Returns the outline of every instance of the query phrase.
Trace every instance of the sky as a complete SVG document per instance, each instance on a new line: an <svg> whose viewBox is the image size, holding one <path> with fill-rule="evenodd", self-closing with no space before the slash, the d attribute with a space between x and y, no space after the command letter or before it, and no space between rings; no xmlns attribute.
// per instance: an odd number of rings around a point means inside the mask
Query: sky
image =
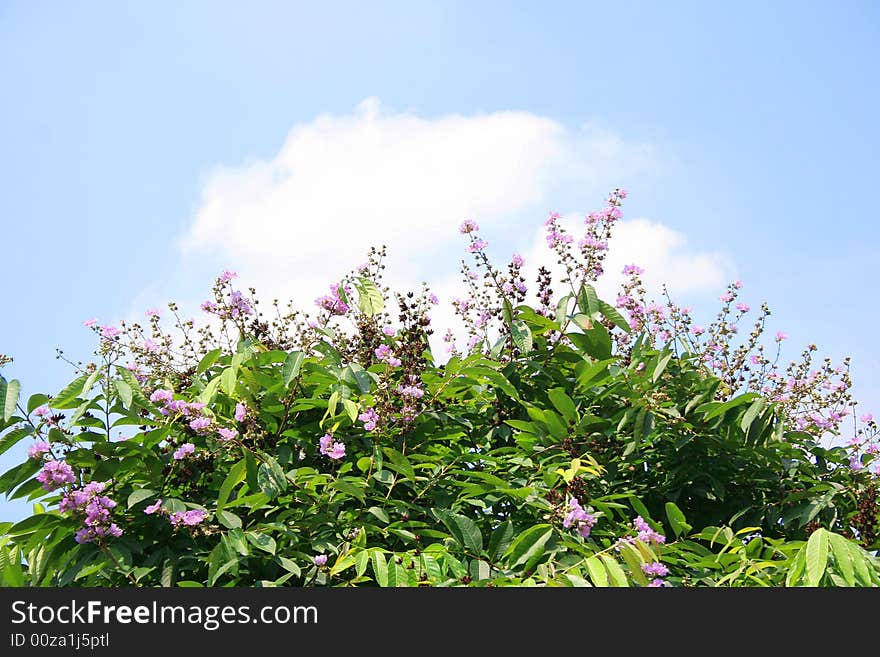
<svg viewBox="0 0 880 657"><path fill-rule="evenodd" d="M789 333L788 357L810 342L836 361L850 354L860 410L880 412L876 255L880 246L875 197L880 155L879 122L880 7L874 2L320 2L57 2L0 0L0 250L2 254L0 351L15 358L2 375L21 380L24 394L58 391L72 374L54 355L57 347L73 360L88 360L95 343L83 320L142 319L146 309L175 299L191 309L207 296L214 276L226 267L239 271L241 283L308 308L332 281L363 260L369 244L388 244L393 284L405 287L426 279L448 306L465 244L455 228L466 217L480 222L492 256L503 263L515 250L537 265L543 219L553 210L572 217L600 207L614 186L629 190L603 290L612 290L622 263L636 262L709 321L728 280L743 279L743 298L756 308L766 299L773 310L770 328ZM27 516L27 504L0 501L0 520ZM24 444L0 456L0 472L24 459Z"/></svg>

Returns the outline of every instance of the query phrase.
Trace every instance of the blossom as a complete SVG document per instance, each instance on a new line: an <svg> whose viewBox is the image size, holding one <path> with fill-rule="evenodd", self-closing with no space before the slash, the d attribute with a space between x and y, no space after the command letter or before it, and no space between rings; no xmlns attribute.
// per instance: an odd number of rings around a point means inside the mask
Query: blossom
<svg viewBox="0 0 880 657"><path fill-rule="evenodd" d="M727 303L733 300L734 297L733 294L728 292L720 296L719 299L721 301Z"/></svg>
<svg viewBox="0 0 880 657"><path fill-rule="evenodd" d="M243 403L238 402L236 405L234 413L234 417L236 421L241 422L245 419L247 412L247 406Z"/></svg>
<svg viewBox="0 0 880 657"><path fill-rule="evenodd" d="M328 433L319 439L319 449L321 454L335 460L343 458L345 455L345 447L344 443L333 440L333 434Z"/></svg>
<svg viewBox="0 0 880 657"><path fill-rule="evenodd" d="M327 564L328 556L324 554L320 554L313 557L313 562L317 567L322 567Z"/></svg>
<svg viewBox="0 0 880 657"><path fill-rule="evenodd" d="M515 253L512 257L512 263L514 267L519 268L524 265L524 261L523 257L519 254Z"/></svg>
<svg viewBox="0 0 880 657"><path fill-rule="evenodd" d="M587 513L581 506L577 498L573 497L569 500L568 507L569 511L563 521L563 527L567 529L572 527L584 538L589 537L592 528L595 524L597 520L595 516Z"/></svg>
<svg viewBox="0 0 880 657"><path fill-rule="evenodd" d="M229 307L231 310L231 316L234 318L239 316L239 314L249 315L253 314L253 311L250 299L244 297L240 291L233 291L230 296Z"/></svg>
<svg viewBox="0 0 880 657"><path fill-rule="evenodd" d="M863 415L859 418L862 423L869 423L873 421L873 415L870 413L868 413Z"/></svg>
<svg viewBox="0 0 880 657"><path fill-rule="evenodd" d="M195 446L191 443L183 443L178 449L174 451L173 456L174 460L181 460L195 451Z"/></svg>
<svg viewBox="0 0 880 657"><path fill-rule="evenodd" d="M750 308L750 306L746 303L738 303L736 307L738 311L745 313L745 312L749 312Z"/></svg>
<svg viewBox="0 0 880 657"><path fill-rule="evenodd" d="M205 300L200 306L201 310L208 313L214 313L218 307L216 303L209 300Z"/></svg>
<svg viewBox="0 0 880 657"><path fill-rule="evenodd" d="M35 416L41 417L51 414L48 405L42 405L33 410Z"/></svg>
<svg viewBox="0 0 880 657"><path fill-rule="evenodd" d="M43 454L51 451L51 444L43 440L39 440L29 445L27 452L29 458L42 458Z"/></svg>
<svg viewBox="0 0 880 657"><path fill-rule="evenodd" d="M64 460L49 460L43 466L35 478L42 484L42 488L47 491L51 491L65 484L75 483L76 479L73 469Z"/></svg>
<svg viewBox="0 0 880 657"><path fill-rule="evenodd" d="M169 518L170 523L175 527L183 525L186 526L194 526L199 524L205 520L206 515L206 511L199 509L194 509L183 512L176 512L171 514Z"/></svg>
<svg viewBox="0 0 880 657"><path fill-rule="evenodd" d="M348 304L342 300L339 290L339 285L331 283L330 288L331 294L320 297L315 300L316 305L328 311L333 315L344 315L349 312L350 308ZM350 291L345 288L347 294Z"/></svg>
<svg viewBox="0 0 880 657"><path fill-rule="evenodd" d="M666 565L659 562L650 562L652 563L642 564L641 568L646 575L662 577L667 575L669 571Z"/></svg>
<svg viewBox="0 0 880 657"><path fill-rule="evenodd" d="M162 389L158 389L153 392L150 396L150 401L154 403L163 402L168 402L172 401L173 397L173 392L169 390Z"/></svg>
<svg viewBox="0 0 880 657"><path fill-rule="evenodd" d="M235 439L240 433L235 429L231 429L222 427L218 429L218 433L222 440L226 441Z"/></svg>
<svg viewBox="0 0 880 657"><path fill-rule="evenodd" d="M750 356L750 362L755 365L761 365L762 362L761 357L754 354Z"/></svg>
<svg viewBox="0 0 880 657"><path fill-rule="evenodd" d="M695 336L699 336L705 333L706 331L707 330L703 327L698 325L699 326L694 326L691 330L691 331Z"/></svg>
<svg viewBox="0 0 880 657"><path fill-rule="evenodd" d="M358 416L358 419L364 423L364 430L371 431L375 429L379 419L379 415L373 407L368 408Z"/></svg>
<svg viewBox="0 0 880 657"><path fill-rule="evenodd" d="M786 333L779 330L776 334L776 339L777 341L781 341L786 339L790 336Z"/></svg>
<svg viewBox="0 0 880 657"><path fill-rule="evenodd" d="M849 461L849 469L852 471L858 471L864 468L864 465L862 464L860 456L858 454L854 454Z"/></svg>
<svg viewBox="0 0 880 657"><path fill-rule="evenodd" d="M640 275L644 274L644 269L634 264L629 264L624 267L623 272L624 275Z"/></svg>
<svg viewBox="0 0 880 657"><path fill-rule="evenodd" d="M101 326L101 336L106 339L112 339L116 337L121 334L121 330L115 327L107 325L109 326Z"/></svg>
<svg viewBox="0 0 880 657"><path fill-rule="evenodd" d="M220 284L225 283L239 276L236 272L225 270L217 279Z"/></svg>
<svg viewBox="0 0 880 657"><path fill-rule="evenodd" d="M459 232L462 234L466 234L477 231L479 230L479 226L473 220L467 219L459 226Z"/></svg>
<svg viewBox="0 0 880 657"><path fill-rule="evenodd" d="M162 499L160 498L153 504L148 506L144 509L144 513L148 515L153 514L160 510L162 505Z"/></svg>
<svg viewBox="0 0 880 657"><path fill-rule="evenodd" d="M411 385L407 386L400 386L396 389L403 397L420 398L424 396L424 390L417 385Z"/></svg>
<svg viewBox="0 0 880 657"><path fill-rule="evenodd" d="M401 365L401 361L393 355L391 348L387 345L383 344L374 350L375 356L380 360L385 362L393 367L397 367Z"/></svg>
<svg viewBox="0 0 880 657"><path fill-rule="evenodd" d="M144 342L143 346L145 350L151 353L156 353L159 349L159 345L152 340L148 338Z"/></svg>
<svg viewBox="0 0 880 657"><path fill-rule="evenodd" d="M87 327L91 327L95 326L98 322L98 318L91 318L84 321L83 320L83 325Z"/></svg>
<svg viewBox="0 0 880 657"><path fill-rule="evenodd" d="M434 305L438 305L439 303L439 298L433 293L431 293L428 297L429 302Z"/></svg>
<svg viewBox="0 0 880 657"><path fill-rule="evenodd" d="M654 578L648 585L648 587L667 587L668 583L663 580L659 578Z"/></svg>
<svg viewBox="0 0 880 657"><path fill-rule="evenodd" d="M393 337L396 335L396 331L393 327L386 325L384 326L383 326L382 330L385 335L389 337Z"/></svg>
<svg viewBox="0 0 880 657"><path fill-rule="evenodd" d="M211 426L211 422L210 418L204 417L198 417L190 422L189 427L198 433L202 433L206 430Z"/></svg>
<svg viewBox="0 0 880 657"><path fill-rule="evenodd" d="M734 280L732 284L734 288L738 289L742 289L743 283L741 280L737 279L738 280Z"/></svg>
<svg viewBox="0 0 880 657"><path fill-rule="evenodd" d="M145 314L148 317L157 317L160 315L160 311L156 308L151 308L146 311Z"/></svg>
<svg viewBox="0 0 880 657"><path fill-rule="evenodd" d="M474 253L481 251L488 246L488 242L482 239L476 239L469 245L468 250L469 252Z"/></svg>
<svg viewBox="0 0 880 657"><path fill-rule="evenodd" d="M641 516L637 516L633 523L634 528L636 529L638 533L636 538L645 543L653 542L659 544L665 543L665 537L655 531L651 527Z"/></svg>

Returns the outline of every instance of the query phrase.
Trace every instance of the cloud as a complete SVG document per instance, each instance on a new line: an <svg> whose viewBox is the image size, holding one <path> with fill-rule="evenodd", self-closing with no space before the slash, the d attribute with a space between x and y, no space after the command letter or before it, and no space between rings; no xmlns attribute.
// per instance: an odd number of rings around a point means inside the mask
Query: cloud
<svg viewBox="0 0 880 657"><path fill-rule="evenodd" d="M275 157L215 168L206 175L197 209L179 242L184 270L208 259L240 271L243 283L256 286L262 298L293 299L297 307L308 309L329 284L362 261L370 245L386 244L389 248L388 283L414 289L422 279L431 282L446 304L456 288L456 262L463 255L465 242L456 230L463 218L476 218L494 248L523 251L531 262L547 259L543 237L534 231L562 198L578 198L580 203L599 205L609 190L619 185L633 185L637 178L658 169L658 157L652 145L630 142L592 123L573 130L552 119L521 111L424 117L411 112L392 112L371 97L358 105L350 115L324 115L293 127ZM684 236L658 223L644 219L620 223L610 256L608 271L619 271L625 262L641 262L653 277L662 278L680 290L693 291L723 285L724 260L720 255L683 251ZM438 309L436 318L451 321L451 313Z"/></svg>

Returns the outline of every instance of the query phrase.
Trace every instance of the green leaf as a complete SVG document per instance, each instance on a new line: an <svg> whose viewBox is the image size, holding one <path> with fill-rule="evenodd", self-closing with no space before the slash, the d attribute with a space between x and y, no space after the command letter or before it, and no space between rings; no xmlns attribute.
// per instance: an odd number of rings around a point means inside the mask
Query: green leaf
<svg viewBox="0 0 880 657"><path fill-rule="evenodd" d="M850 551L848 541L842 536L836 533L830 532L829 537L830 548L836 564L837 570L842 576L846 585L851 587L855 586L855 578L853 560L853 556Z"/></svg>
<svg viewBox="0 0 880 657"><path fill-rule="evenodd" d="M826 570L829 547L829 534L824 528L820 528L814 531L807 542L806 549L805 563L806 569L806 585L810 587L818 587Z"/></svg>
<svg viewBox="0 0 880 657"><path fill-rule="evenodd" d="M621 546L621 553L628 566L633 579L642 586L647 586L648 582L647 578L641 567L644 562L641 555L638 550L631 545L624 543Z"/></svg>
<svg viewBox="0 0 880 657"><path fill-rule="evenodd" d="M81 396L84 385L89 377L87 373L76 378L61 390L50 402L51 407L58 409L72 408L76 406L75 400Z"/></svg>
<svg viewBox="0 0 880 657"><path fill-rule="evenodd" d="M524 354L531 352L533 345L533 340L531 331L525 321L521 320L515 320L510 323L511 336L516 347Z"/></svg>
<svg viewBox="0 0 880 657"><path fill-rule="evenodd" d="M271 457L265 457L265 462L261 463L257 472L257 479L260 489L269 499L273 499L286 490L288 482L283 470L275 459Z"/></svg>
<svg viewBox="0 0 880 657"><path fill-rule="evenodd" d="M358 414L359 409L357 403L349 399L342 399L343 407L346 413L352 422L353 423L357 420Z"/></svg>
<svg viewBox="0 0 880 657"><path fill-rule="evenodd" d="M386 587L389 585L388 568L386 559L383 553L378 550L373 550L371 553L371 559L372 567L376 580L380 587Z"/></svg>
<svg viewBox="0 0 880 657"><path fill-rule="evenodd" d="M230 468L229 472L221 485L217 500L217 511L221 510L228 500L233 489L245 479L247 466L246 460L242 459Z"/></svg>
<svg viewBox="0 0 880 657"><path fill-rule="evenodd" d="M208 352L199 362L196 371L197 374L201 374L208 369L218 360L222 353L221 347Z"/></svg>
<svg viewBox="0 0 880 657"><path fill-rule="evenodd" d="M759 398L752 403L743 416L740 426L743 431L747 432L752 423L765 406L765 402L763 398Z"/></svg>
<svg viewBox="0 0 880 657"><path fill-rule="evenodd" d="M120 379L113 380L120 399L126 408L130 408L132 404L133 395L131 387L127 383Z"/></svg>
<svg viewBox="0 0 880 657"><path fill-rule="evenodd" d="M247 540L253 545L259 549L274 555L276 550L276 543L274 539L263 533L254 531L246 532Z"/></svg>
<svg viewBox="0 0 880 657"><path fill-rule="evenodd" d="M409 460L401 453L391 448L385 448L384 451L397 471L402 474L411 481L415 482L415 471Z"/></svg>
<svg viewBox="0 0 880 657"><path fill-rule="evenodd" d="M467 517L459 514L452 513L446 510L435 509L434 512L448 529L458 543L467 549L474 556L479 555L482 551L483 542L481 533L478 527L474 521Z"/></svg>
<svg viewBox="0 0 880 657"><path fill-rule="evenodd" d="M127 502L127 507L130 509L139 503L146 499L152 498L156 496L156 494L154 490L144 488L133 491L129 496Z"/></svg>
<svg viewBox="0 0 880 657"><path fill-rule="evenodd" d="M359 276L354 283L359 295L358 302L359 311L368 316L373 316L381 313L384 307L384 301L382 293L376 285L370 280Z"/></svg>
<svg viewBox="0 0 880 657"><path fill-rule="evenodd" d="M602 315L613 323L619 328L629 334L632 330L627 320L612 306L604 301L600 301L600 308Z"/></svg>
<svg viewBox="0 0 880 657"><path fill-rule="evenodd" d="M608 573L600 560L595 556L590 556L585 561L590 578L596 587L609 587L609 582Z"/></svg>
<svg viewBox="0 0 880 657"><path fill-rule="evenodd" d="M562 388L555 388L548 391L548 396L553 405L562 415L568 423L577 420L577 413L575 403Z"/></svg>
<svg viewBox="0 0 880 657"><path fill-rule="evenodd" d="M201 403L210 404L214 397L221 382L221 376L218 375L209 382L202 391L199 396L199 400Z"/></svg>
<svg viewBox="0 0 880 657"><path fill-rule="evenodd" d="M229 396L233 398L237 382L236 371L233 367L227 367L222 372L220 376L221 380L221 389Z"/></svg>
<svg viewBox="0 0 880 657"><path fill-rule="evenodd" d="M668 364L675 354L671 352L661 357L653 371L652 381L656 383L665 370Z"/></svg>
<svg viewBox="0 0 880 657"><path fill-rule="evenodd" d="M569 294L564 296L559 300L557 304L555 316L556 322L561 324L564 320L568 313L567 309L569 303L573 297L571 294Z"/></svg>
<svg viewBox="0 0 880 657"><path fill-rule="evenodd" d="M2 454L26 437L32 434L33 429L30 427L21 427L12 430L0 438L0 454Z"/></svg>
<svg viewBox="0 0 880 657"><path fill-rule="evenodd" d="M20 384L18 380L14 380L7 382L0 378L0 412L2 412L2 421L5 422L10 418L14 416L17 404L19 400L20 392Z"/></svg>
<svg viewBox="0 0 880 657"><path fill-rule="evenodd" d="M623 570L614 558L607 554L599 554L608 572L610 582L613 587L628 587L629 583Z"/></svg>
<svg viewBox="0 0 880 657"><path fill-rule="evenodd" d="M239 516L231 512L224 510L217 510L216 515L217 519L221 524L229 529L237 529L242 527L242 521Z"/></svg>
<svg viewBox="0 0 880 657"><path fill-rule="evenodd" d="M490 560L495 561L499 560L510 545L514 537L514 525L509 519L494 529L491 535L487 551Z"/></svg>
<svg viewBox="0 0 880 657"><path fill-rule="evenodd" d="M531 527L520 534L511 544L505 553L504 557L511 568L515 568L520 565L525 564L540 557L544 551L544 546L553 534L553 527L548 524L539 524Z"/></svg>
<svg viewBox="0 0 880 657"><path fill-rule="evenodd" d="M288 354L282 367L282 380L286 388L289 387L290 383L299 375L304 358L303 352L293 351Z"/></svg>
<svg viewBox="0 0 880 657"><path fill-rule="evenodd" d="M672 502L667 502L665 505L666 515L674 534L677 538L691 530L692 526L686 522L686 519L684 514L676 504Z"/></svg>
<svg viewBox="0 0 880 657"><path fill-rule="evenodd" d="M594 287L589 284L584 284L582 287L578 296L578 301L581 312L587 315L592 319L597 319L601 311L601 305Z"/></svg>

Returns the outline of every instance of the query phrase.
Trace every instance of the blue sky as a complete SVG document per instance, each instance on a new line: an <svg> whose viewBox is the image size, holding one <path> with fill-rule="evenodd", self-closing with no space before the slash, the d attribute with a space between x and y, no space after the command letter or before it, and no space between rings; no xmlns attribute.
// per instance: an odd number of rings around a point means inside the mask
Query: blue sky
<svg viewBox="0 0 880 657"><path fill-rule="evenodd" d="M58 390L70 372L53 354L59 346L73 359L89 359L93 336L80 325L89 316L113 322L166 299L197 299L223 265L264 283L305 270L309 252L322 261L337 253L341 271L350 265L346 234L361 240L363 226L349 217L360 199L385 198L357 185L375 153L386 152L398 131L454 145L456 153L479 164L478 188L446 196L416 185L426 209L422 220L400 179L401 206L423 230L473 208L486 214L487 237L500 248L526 249L547 211L582 212L600 206L610 184L629 188L626 216L643 217L687 240L683 261L712 260L715 273L740 277L753 307L767 299L774 310L773 327L791 334L791 357L810 341L835 359L851 353L857 394L868 410L880 411L875 258L880 244L874 193L878 179L880 12L876 3L526 2L343 3L241 2L72 3L0 1L0 220L2 228L4 322L0 322L0 351L16 358L3 375L21 380L26 393ZM311 209L329 234L288 232L279 243L297 246L293 253L266 252L275 228L264 222L247 246L233 223L259 212L248 191L283 198L267 216ZM287 139L301 170L313 163L326 197L302 201L300 186L278 194L252 179L263 163L277 164ZM398 243L414 277L453 276L460 245L424 246L452 259L447 267L422 265L418 242L401 237L407 226L366 212L371 237ZM704 270L685 269L679 277L686 297L708 314L720 290ZM377 144L345 158L345 144L364 135L379 135ZM508 143L530 164L508 171L510 156L495 162ZM28 512L23 505L0 502L0 517L12 519ZM339 196L355 200L323 217L320 210ZM18 448L0 457L1 471L23 456ZM280 269L258 268L267 260L295 262ZM405 172L411 151L394 151Z"/></svg>

